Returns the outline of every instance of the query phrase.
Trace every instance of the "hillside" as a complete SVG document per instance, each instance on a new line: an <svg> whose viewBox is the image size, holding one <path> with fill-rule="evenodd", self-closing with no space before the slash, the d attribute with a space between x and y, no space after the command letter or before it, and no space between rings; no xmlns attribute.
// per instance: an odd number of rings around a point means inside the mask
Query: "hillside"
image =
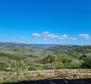
<svg viewBox="0 0 91 84"><path fill-rule="evenodd" d="M64 45L48 44L28 44L12 43L2 43L1 41L0 46L0 71L13 71L22 70L20 71L28 70L26 71L31 70L35 70L52 69L66 69L66 68L68 69L73 68L71 69L78 68L91 68L91 46L87 46L71 45Z"/></svg>

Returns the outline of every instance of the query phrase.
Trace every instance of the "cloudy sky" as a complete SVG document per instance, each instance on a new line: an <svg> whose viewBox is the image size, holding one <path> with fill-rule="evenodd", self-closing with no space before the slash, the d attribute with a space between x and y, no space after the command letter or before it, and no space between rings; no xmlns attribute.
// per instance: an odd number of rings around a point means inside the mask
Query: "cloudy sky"
<svg viewBox="0 0 91 84"><path fill-rule="evenodd" d="M13 42L33 44L72 44L91 45L91 0L0 0L0 41L3 42Z"/></svg>

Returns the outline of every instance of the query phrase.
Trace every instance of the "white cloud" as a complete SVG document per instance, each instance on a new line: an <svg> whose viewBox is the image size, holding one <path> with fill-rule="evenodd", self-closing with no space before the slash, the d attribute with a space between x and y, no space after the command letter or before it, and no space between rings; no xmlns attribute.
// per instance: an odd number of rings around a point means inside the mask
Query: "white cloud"
<svg viewBox="0 0 91 84"><path fill-rule="evenodd" d="M62 40L60 39L67 40L67 39L76 40L76 38L75 37L71 37L66 34L61 35L59 34L49 33L51 32L45 31L47 32L43 32L42 34L37 33L33 33L32 36L35 37L43 37L43 38L48 40L49 39L57 39Z"/></svg>
<svg viewBox="0 0 91 84"><path fill-rule="evenodd" d="M67 34L62 34L64 35L59 35L58 39L68 39L69 38Z"/></svg>
<svg viewBox="0 0 91 84"><path fill-rule="evenodd" d="M51 33L47 31L46 32L40 33L34 33L33 32L32 37L42 37L42 38L47 40L50 39L48 40L52 39L65 40L78 40L79 38L82 39L91 39L90 35L88 34L79 34L79 37L78 35L74 36L70 36L66 34L61 34L63 35Z"/></svg>
<svg viewBox="0 0 91 84"><path fill-rule="evenodd" d="M40 34L38 33L34 33L33 32L32 37L40 37Z"/></svg>
<svg viewBox="0 0 91 84"><path fill-rule="evenodd" d="M62 35L63 38L67 38L68 36L69 35L66 34Z"/></svg>
<svg viewBox="0 0 91 84"><path fill-rule="evenodd" d="M77 40L79 38L75 37L70 37L71 40Z"/></svg>
<svg viewBox="0 0 91 84"><path fill-rule="evenodd" d="M88 39L86 40L90 39L90 38L89 34L79 34L79 37L83 39Z"/></svg>
<svg viewBox="0 0 91 84"><path fill-rule="evenodd" d="M43 32L43 36L47 36L49 33L50 32Z"/></svg>
<svg viewBox="0 0 91 84"><path fill-rule="evenodd" d="M48 32L43 32L42 36L45 38L52 39L67 39L68 38L67 34L61 35L55 34Z"/></svg>
<svg viewBox="0 0 91 84"><path fill-rule="evenodd" d="M58 38L58 35L47 32L43 32L43 34L42 34L44 38L54 39Z"/></svg>
<svg viewBox="0 0 91 84"><path fill-rule="evenodd" d="M52 39L56 39L60 36L53 34L49 34L45 37Z"/></svg>

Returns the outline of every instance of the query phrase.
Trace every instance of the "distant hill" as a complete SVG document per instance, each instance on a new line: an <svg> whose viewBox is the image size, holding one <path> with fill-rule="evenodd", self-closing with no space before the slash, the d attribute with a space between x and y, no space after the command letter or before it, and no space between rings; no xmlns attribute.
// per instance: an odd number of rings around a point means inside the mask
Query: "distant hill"
<svg viewBox="0 0 91 84"><path fill-rule="evenodd" d="M0 48L45 48L43 49L51 47L57 45L55 44L28 44L20 43L16 43L4 42L0 42Z"/></svg>
<svg viewBox="0 0 91 84"><path fill-rule="evenodd" d="M54 51L52 52L59 54L57 53L62 53L69 54L69 55L73 53L73 52L84 53L82 54L89 53L91 52L91 45L88 46L84 45L86 46L76 45L58 45L51 47L46 50L49 50Z"/></svg>
<svg viewBox="0 0 91 84"><path fill-rule="evenodd" d="M72 68L91 68L91 45L84 46L78 45L66 45L50 44L31 44L15 43L0 42L0 71L16 71L18 66L19 70L32 70L49 69L55 69Z"/></svg>

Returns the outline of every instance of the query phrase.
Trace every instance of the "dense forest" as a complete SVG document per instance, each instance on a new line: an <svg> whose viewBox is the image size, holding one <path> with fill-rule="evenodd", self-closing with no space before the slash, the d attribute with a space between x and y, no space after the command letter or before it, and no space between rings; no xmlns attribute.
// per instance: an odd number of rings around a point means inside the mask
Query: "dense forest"
<svg viewBox="0 0 91 84"><path fill-rule="evenodd" d="M36 70L40 70L57 69L80 69L80 68L84 69L88 68L89 70L91 67L91 46L87 45L82 46L80 45L65 45L49 44L27 44L11 43L2 43L1 41L0 46L0 71L25 71Z"/></svg>

